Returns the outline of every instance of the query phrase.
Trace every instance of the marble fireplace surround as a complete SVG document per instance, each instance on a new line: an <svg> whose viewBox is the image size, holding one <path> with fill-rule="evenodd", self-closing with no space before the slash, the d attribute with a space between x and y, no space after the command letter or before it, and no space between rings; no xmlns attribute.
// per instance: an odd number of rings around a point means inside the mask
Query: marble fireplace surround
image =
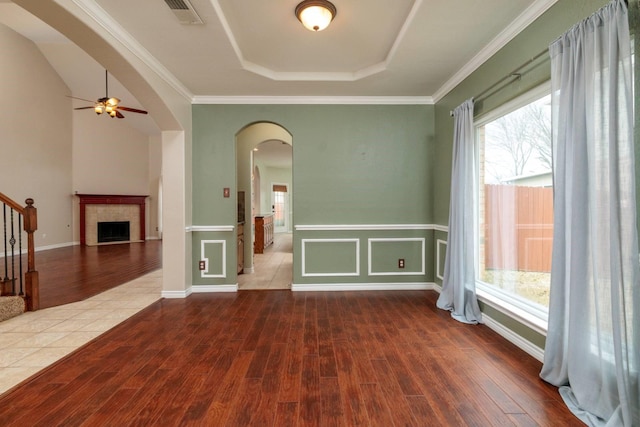
<svg viewBox="0 0 640 427"><path fill-rule="evenodd" d="M144 195L113 195L91 194L76 194L80 200L80 244L90 246L98 245L97 236L97 222L125 221L129 221L130 225L130 241L116 243L127 243L131 242L144 241L146 237L145 232L145 201L148 196Z"/></svg>

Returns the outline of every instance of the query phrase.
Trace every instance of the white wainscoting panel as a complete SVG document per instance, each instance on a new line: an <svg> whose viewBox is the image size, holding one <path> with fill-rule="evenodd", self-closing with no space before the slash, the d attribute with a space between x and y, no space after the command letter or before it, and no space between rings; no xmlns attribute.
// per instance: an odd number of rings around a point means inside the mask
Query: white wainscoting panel
<svg viewBox="0 0 640 427"><path fill-rule="evenodd" d="M441 260L444 255L446 255L446 251L447 241L441 239L437 239L437 244L436 242L437 247L436 256L436 277L441 280L443 280L443 276L444 272L440 270ZM441 251L441 247L445 249L442 253Z"/></svg>
<svg viewBox="0 0 640 427"><path fill-rule="evenodd" d="M301 239L301 245L302 271L301 273L302 277L325 277L348 276L360 276L360 240L357 238L346 238L342 239L336 238L338 239ZM356 261L355 263L353 272L345 272L311 273L307 272L306 259L306 244L315 244L317 243L347 243L354 244L355 256Z"/></svg>
<svg viewBox="0 0 640 427"><path fill-rule="evenodd" d="M412 275L410 276L419 275L424 275L426 270L425 263L425 238L368 238L368 272L369 276L391 276ZM421 267L419 271L403 271L401 272L396 270L392 271L372 272L372 257L373 245L378 242L417 242L421 242L421 252L420 256L421 262Z"/></svg>
<svg viewBox="0 0 640 427"><path fill-rule="evenodd" d="M201 240L201 249L200 260L205 260L205 269L201 270L200 274L202 278L226 278L226 240ZM221 260L222 272L218 274L209 274L209 269L210 261L205 255L205 246L214 244L219 244L222 246L221 253Z"/></svg>

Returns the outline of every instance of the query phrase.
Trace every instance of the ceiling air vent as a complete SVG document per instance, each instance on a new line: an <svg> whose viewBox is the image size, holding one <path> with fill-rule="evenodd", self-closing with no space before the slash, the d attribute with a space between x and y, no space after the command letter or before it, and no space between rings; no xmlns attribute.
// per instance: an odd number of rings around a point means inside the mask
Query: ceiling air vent
<svg viewBox="0 0 640 427"><path fill-rule="evenodd" d="M173 12L178 19L181 24L191 24L191 25L204 23L188 0L165 0L165 2Z"/></svg>

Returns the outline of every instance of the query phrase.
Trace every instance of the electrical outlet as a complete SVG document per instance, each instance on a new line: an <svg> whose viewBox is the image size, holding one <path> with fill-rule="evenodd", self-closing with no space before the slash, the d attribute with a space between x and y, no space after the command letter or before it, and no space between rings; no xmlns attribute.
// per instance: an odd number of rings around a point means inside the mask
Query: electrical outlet
<svg viewBox="0 0 640 427"><path fill-rule="evenodd" d="M204 271L206 267L205 266L205 262L204 260L200 260L199 263L199 270Z"/></svg>
<svg viewBox="0 0 640 427"><path fill-rule="evenodd" d="M398 268L402 269L405 268L405 260L403 259L398 259Z"/></svg>

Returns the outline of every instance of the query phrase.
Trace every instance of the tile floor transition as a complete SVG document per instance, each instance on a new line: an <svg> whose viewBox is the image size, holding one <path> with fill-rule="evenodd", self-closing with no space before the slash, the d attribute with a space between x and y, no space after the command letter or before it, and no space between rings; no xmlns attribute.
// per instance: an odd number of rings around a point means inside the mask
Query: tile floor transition
<svg viewBox="0 0 640 427"><path fill-rule="evenodd" d="M292 281L293 273L292 233L279 233L274 235L274 244L266 249L263 254L254 254L254 274L242 274L238 275L238 290L261 289L290 289Z"/></svg>
<svg viewBox="0 0 640 427"><path fill-rule="evenodd" d="M120 323L161 298L162 284L162 270L158 270L83 301L27 313L0 323L0 394L6 391ZM238 275L239 289L290 289L292 280L292 234L277 234L273 245L263 253L254 255L255 273Z"/></svg>
<svg viewBox="0 0 640 427"><path fill-rule="evenodd" d="M130 317L159 299L162 288L162 269L151 273L82 301L26 313L0 323L0 393L4 392Z"/></svg>

